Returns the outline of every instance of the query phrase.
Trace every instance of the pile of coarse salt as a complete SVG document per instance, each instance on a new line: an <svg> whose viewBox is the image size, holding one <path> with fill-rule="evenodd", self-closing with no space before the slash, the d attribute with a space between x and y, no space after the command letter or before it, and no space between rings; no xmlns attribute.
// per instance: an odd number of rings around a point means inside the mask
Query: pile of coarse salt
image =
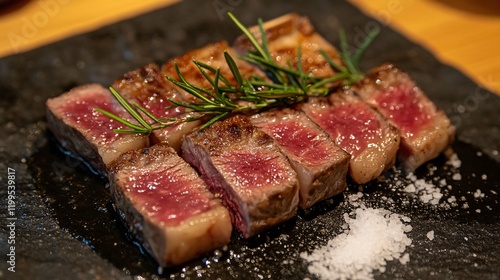
<svg viewBox="0 0 500 280"><path fill-rule="evenodd" d="M299 255L309 262L308 271L323 279L373 279L373 273L376 269L384 273L386 261L399 260L403 265L409 261L409 254L403 252L412 242L406 233L412 231L409 217L393 213L387 210L362 207L352 212L351 217L346 213L344 217L346 223L344 232L333 238L325 245L316 249L310 254L304 252Z"/></svg>

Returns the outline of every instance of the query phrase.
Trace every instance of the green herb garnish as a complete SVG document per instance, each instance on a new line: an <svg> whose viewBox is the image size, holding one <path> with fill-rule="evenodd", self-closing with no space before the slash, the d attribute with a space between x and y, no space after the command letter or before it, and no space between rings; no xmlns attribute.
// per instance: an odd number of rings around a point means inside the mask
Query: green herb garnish
<svg viewBox="0 0 500 280"><path fill-rule="evenodd" d="M210 84L210 88L204 88L190 83L180 72L178 65L174 64L178 79L167 76L168 80L195 97L198 101L187 103L169 99L174 105L186 108L185 117L175 118L157 118L145 109L137 104L131 104L127 101L114 89L110 88L112 94L126 111L136 120L137 124L129 121L99 108L98 111L130 128L114 130L119 133L149 134L153 131L184 122L188 122L204 118L210 119L199 128L203 129L217 121L237 112L256 111L266 109L279 105L287 105L306 100L309 96L325 96L333 91L332 84L341 81L341 85L349 85L362 79L365 75L359 67L359 63L366 50L378 34L378 29L371 31L358 49L352 54L349 48L344 30L340 30L340 58L343 65L338 65L324 50L321 53L330 66L338 73L332 77L322 78L311 76L309 72L303 72L301 61L301 49L299 45L297 51L298 61L296 69L289 65L285 67L277 64L270 54L262 20L258 19L258 25L261 43L231 12L227 14L248 39L254 48L245 55L239 58L260 68L266 75L269 80L265 80L261 77L243 77L240 72L234 59L226 51L224 54L225 60L237 85L230 84L228 77L224 77L219 70L199 61L193 60L198 69ZM149 122L145 120L141 113L150 118Z"/></svg>

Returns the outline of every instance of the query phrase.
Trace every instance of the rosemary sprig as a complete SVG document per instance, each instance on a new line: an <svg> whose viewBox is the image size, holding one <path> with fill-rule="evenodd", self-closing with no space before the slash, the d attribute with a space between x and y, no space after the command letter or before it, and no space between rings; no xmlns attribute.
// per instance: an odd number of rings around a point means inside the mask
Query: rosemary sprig
<svg viewBox="0 0 500 280"><path fill-rule="evenodd" d="M149 135L155 130L166 128L166 127L184 122L194 121L199 119L203 116L187 116L183 118L170 118L166 117L160 118L156 117L145 108L137 104L131 104L117 91L113 88L109 87L110 92L119 103L137 122L137 124L133 123L130 121L100 108L95 108L95 110L128 127L130 129L114 129L114 131L118 133L135 134L142 134ZM146 121L144 117L139 113L141 112L151 120L151 122Z"/></svg>
<svg viewBox="0 0 500 280"><path fill-rule="evenodd" d="M358 49L352 54L349 48L344 30L339 31L341 65L337 64L325 51L320 52L330 66L338 73L328 78L313 77L310 72L303 71L301 46L297 47L297 68L293 67L289 62L287 66L278 65L270 53L266 35L262 20L258 19L258 26L260 34L260 41L229 11L228 16L249 40L254 49L239 58L257 66L264 72L269 80L257 76L247 77L242 76L235 61L228 52L224 52L224 58L237 85L232 85L229 78L221 74L219 70L197 60L193 61L202 75L210 84L209 88L200 87L188 81L180 71L178 65L174 64L178 80L167 75L167 79L196 98L197 102L182 102L177 100L169 99L174 105L168 107L174 107L178 106L186 108L185 117L173 118L158 118L137 104L131 104L114 89L110 88L111 93L137 123L134 123L99 108L98 111L128 127L128 129L114 129L120 133L130 133L149 134L155 130L164 128L175 124L197 120L201 118L210 119L199 128L203 129L214 123L234 113L267 109L273 106L293 104L304 100L311 96L326 96L332 91L331 84L342 81L342 85L349 85L363 78L364 74L359 67L359 63L366 50L378 34L378 29L371 31ZM148 121L142 116L148 117Z"/></svg>

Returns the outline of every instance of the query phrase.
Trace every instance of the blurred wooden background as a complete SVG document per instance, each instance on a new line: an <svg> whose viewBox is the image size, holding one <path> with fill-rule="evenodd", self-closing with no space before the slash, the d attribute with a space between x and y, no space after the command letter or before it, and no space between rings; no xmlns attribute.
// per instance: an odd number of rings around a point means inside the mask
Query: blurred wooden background
<svg viewBox="0 0 500 280"><path fill-rule="evenodd" d="M428 48L442 61L456 67L480 84L500 94L500 1L494 0L418 0L351 0L351 2L365 12L398 30L414 41ZM69 36L93 30L99 27L175 3L178 0L151 0L135 1L131 0L111 1L88 0L84 1L58 0L17 0L11 5L0 8L0 57L29 50L45 44L59 40Z"/></svg>

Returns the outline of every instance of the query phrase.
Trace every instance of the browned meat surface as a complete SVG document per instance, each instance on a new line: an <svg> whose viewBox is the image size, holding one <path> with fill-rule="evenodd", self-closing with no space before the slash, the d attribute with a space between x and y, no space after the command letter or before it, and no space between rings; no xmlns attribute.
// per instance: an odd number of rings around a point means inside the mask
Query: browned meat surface
<svg viewBox="0 0 500 280"><path fill-rule="evenodd" d="M182 150L184 159L195 167L199 172L211 191L221 197L224 203L230 210L232 222L244 237L250 237L276 224L287 220L294 216L299 202L297 176L285 157L279 150L273 139L252 125L246 117L239 115L223 120L203 130L187 134L182 144Z"/></svg>
<svg viewBox="0 0 500 280"><path fill-rule="evenodd" d="M141 241L144 247L161 266L167 266L178 265L227 244L230 239L232 227L228 211L214 195L207 189L205 184L188 164L178 156L175 150L165 145L157 145L150 147L128 152L122 155L110 165L109 181L115 202L116 209L127 223L130 231Z"/></svg>
<svg viewBox="0 0 500 280"><path fill-rule="evenodd" d="M310 118L328 133L333 140L343 149L351 155L351 159L349 169L349 173L352 179L358 183L365 183L379 176L382 172L390 167L394 164L400 140L398 130L389 124L375 111L350 91L340 91L325 98L311 98L308 102L301 104L300 108Z"/></svg>
<svg viewBox="0 0 500 280"><path fill-rule="evenodd" d="M411 170L436 157L453 141L455 128L443 111L437 109L433 103L406 73L391 65L385 65L373 70L361 83L356 86L355 90L361 98L375 108L393 125L399 129L401 137L401 145L399 155L406 167Z"/></svg>
<svg viewBox="0 0 500 280"><path fill-rule="evenodd" d="M346 176L348 168L350 156L332 141L328 135L324 132L302 112L289 109L284 109L280 110L274 110L258 114L251 117L252 123L274 139L283 152L288 158L291 164L298 176L300 188L299 190L300 198L299 206L304 209L309 207L319 201L333 196L343 191L346 187Z"/></svg>
<svg viewBox="0 0 500 280"><path fill-rule="evenodd" d="M117 102L108 90L97 84L91 84L75 88L68 92L57 97L47 100L47 120L49 128L63 147L86 161L98 172L103 175L106 175L106 166L124 152L143 147L148 146L148 137L140 135L122 134L114 132L113 129L122 128L126 127L95 110L95 108L101 108L113 113L124 118L131 118L128 114Z"/></svg>
<svg viewBox="0 0 500 280"><path fill-rule="evenodd" d="M235 86L237 83L224 57L224 52L226 51L232 56L236 63L240 72L243 77L249 77L253 75L263 76L263 74L247 63L238 59L234 51L225 41L221 41L221 42L210 44L204 47L194 50L189 51L183 55L174 58L166 62L162 67L162 73L175 79L180 81L175 69L174 63L177 63L180 71L187 81L197 86L204 88L211 89L212 85L207 80L199 70L193 60L196 60L206 64L215 69L219 69L220 75L225 77L231 85ZM188 100L198 102L201 101L186 93L182 96ZM207 71L208 74L213 78L214 76L211 72ZM219 80L219 85L225 86L223 82Z"/></svg>
<svg viewBox="0 0 500 280"><path fill-rule="evenodd" d="M300 45L302 54L301 61L304 73L310 71L311 75L317 77L329 77L337 74L330 66L320 52L320 50L324 50L337 64L341 65L338 52L334 47L315 31L313 26L306 17L302 17L296 14L288 14L278 18L265 22L264 27L271 55L277 63L283 66L287 66L290 64L297 69L298 61L298 46ZM245 36L241 36L234 42L234 48L242 53L252 49L250 42ZM260 40L261 35L258 27L249 28L256 38Z"/></svg>
<svg viewBox="0 0 500 280"><path fill-rule="evenodd" d="M172 108L166 109L166 106L174 105L167 99L181 100L180 93L169 80L168 81L155 64L150 64L125 74L121 78L114 82L113 87L128 101L133 104L135 103L145 108L157 118L179 118L185 116L181 114L186 110L182 107ZM151 134L150 139L152 143L157 143L161 142L166 143L178 151L180 150L181 140L182 136L199 125L199 121L195 121L171 126L160 130L156 130Z"/></svg>

